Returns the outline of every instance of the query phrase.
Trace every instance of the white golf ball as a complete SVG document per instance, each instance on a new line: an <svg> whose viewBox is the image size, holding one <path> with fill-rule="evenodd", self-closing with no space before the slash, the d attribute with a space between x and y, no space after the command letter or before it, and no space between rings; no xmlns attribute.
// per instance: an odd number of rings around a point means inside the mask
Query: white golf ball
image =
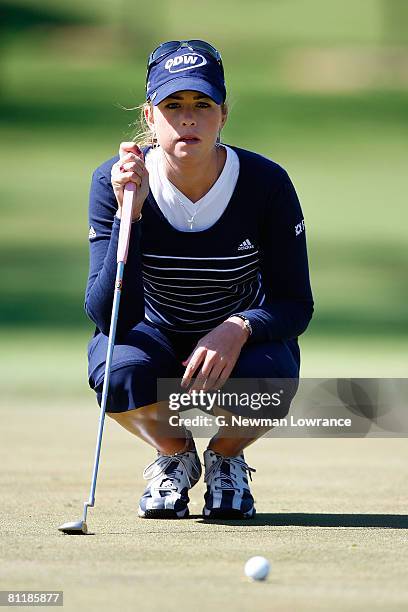
<svg viewBox="0 0 408 612"><path fill-rule="evenodd" d="M247 561L244 568L245 575L250 578L254 580L264 580L268 576L270 569L270 565L269 561L265 558L261 556L254 556Z"/></svg>

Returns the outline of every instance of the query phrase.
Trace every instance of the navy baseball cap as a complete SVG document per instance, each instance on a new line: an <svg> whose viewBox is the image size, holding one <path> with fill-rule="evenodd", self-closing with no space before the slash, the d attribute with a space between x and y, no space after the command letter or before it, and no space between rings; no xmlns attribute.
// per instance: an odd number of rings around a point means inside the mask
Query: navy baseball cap
<svg viewBox="0 0 408 612"><path fill-rule="evenodd" d="M217 55L202 48L194 49L194 43L180 42L177 49L149 61L146 88L146 99L157 105L170 95L183 90L190 90L202 93L210 97L218 104L222 104L226 97L226 92L223 67L219 53L214 50ZM154 52L150 58L154 57Z"/></svg>

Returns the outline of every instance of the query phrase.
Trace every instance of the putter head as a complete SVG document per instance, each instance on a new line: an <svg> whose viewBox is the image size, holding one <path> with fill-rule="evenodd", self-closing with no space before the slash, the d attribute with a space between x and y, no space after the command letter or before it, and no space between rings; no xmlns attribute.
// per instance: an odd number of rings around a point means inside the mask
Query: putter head
<svg viewBox="0 0 408 612"><path fill-rule="evenodd" d="M82 520L78 521L70 522L65 523L58 527L58 530L66 534L75 535L87 535L88 531L87 524Z"/></svg>

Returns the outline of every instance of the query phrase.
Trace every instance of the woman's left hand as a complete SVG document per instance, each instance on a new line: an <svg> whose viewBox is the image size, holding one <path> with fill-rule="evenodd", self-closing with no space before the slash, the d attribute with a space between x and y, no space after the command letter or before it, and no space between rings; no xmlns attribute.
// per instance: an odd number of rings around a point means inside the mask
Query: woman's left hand
<svg viewBox="0 0 408 612"><path fill-rule="evenodd" d="M189 390L216 390L223 386L228 379L237 361L242 348L249 337L249 333L242 319L232 316L200 339L192 353L182 364L187 366L180 386L187 388L199 366L203 363L194 383Z"/></svg>

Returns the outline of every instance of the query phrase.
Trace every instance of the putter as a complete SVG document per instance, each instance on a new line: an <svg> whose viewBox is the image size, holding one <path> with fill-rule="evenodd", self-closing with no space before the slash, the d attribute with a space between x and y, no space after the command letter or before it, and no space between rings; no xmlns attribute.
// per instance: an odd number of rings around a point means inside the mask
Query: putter
<svg viewBox="0 0 408 612"><path fill-rule="evenodd" d="M103 386L101 406L94 463L91 486L89 499L84 504L84 508L82 520L65 523L58 527L59 531L72 535L86 535L89 533L86 521L88 508L94 507L95 501L95 493L105 415L109 386L110 371L115 339L122 286L124 268L127 258L131 226L133 199L136 186L134 183L130 182L125 185L117 254L117 269L108 344Z"/></svg>

